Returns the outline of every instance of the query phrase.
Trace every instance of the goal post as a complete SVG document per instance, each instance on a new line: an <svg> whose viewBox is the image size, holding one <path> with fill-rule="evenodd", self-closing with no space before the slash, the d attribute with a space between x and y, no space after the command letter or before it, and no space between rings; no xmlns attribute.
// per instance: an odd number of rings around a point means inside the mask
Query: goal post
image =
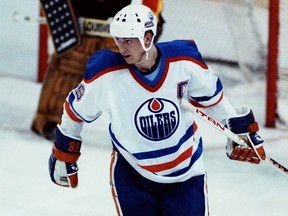
<svg viewBox="0 0 288 216"><path fill-rule="evenodd" d="M46 24L47 23L39 23L39 32L38 53L38 61L37 82L42 82L44 78L45 74L48 64L48 52L48 28ZM44 15L40 7L40 17L43 17Z"/></svg>
<svg viewBox="0 0 288 216"><path fill-rule="evenodd" d="M286 127L288 124L288 38L288 0L270 0L269 3L268 43L267 47L268 57L267 55L266 97L266 113L265 126L274 128L275 127Z"/></svg>
<svg viewBox="0 0 288 216"><path fill-rule="evenodd" d="M278 58L279 36L279 0L270 0L269 5L269 15L268 46L267 66L266 95L266 114L265 127L275 127L277 108L276 110L277 104L277 90L278 68Z"/></svg>

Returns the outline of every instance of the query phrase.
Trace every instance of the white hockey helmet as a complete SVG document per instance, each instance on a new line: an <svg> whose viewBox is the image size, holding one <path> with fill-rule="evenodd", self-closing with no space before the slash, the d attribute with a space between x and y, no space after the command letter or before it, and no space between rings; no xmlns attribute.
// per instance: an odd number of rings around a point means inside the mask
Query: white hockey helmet
<svg viewBox="0 0 288 216"><path fill-rule="evenodd" d="M144 40L145 32L149 30L152 30L154 38L156 36L157 24L157 19L148 6L132 4L127 6L122 9L114 16L113 20L110 25L110 33L113 37L126 38L139 38L140 42L142 46L145 51L149 51L151 48L153 43L151 43L151 46L147 48L144 44Z"/></svg>

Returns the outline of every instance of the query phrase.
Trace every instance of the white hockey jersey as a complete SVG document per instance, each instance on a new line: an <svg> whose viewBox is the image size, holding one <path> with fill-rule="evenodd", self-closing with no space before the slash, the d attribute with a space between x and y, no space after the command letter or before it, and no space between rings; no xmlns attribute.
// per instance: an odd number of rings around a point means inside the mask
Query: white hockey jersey
<svg viewBox="0 0 288 216"><path fill-rule="evenodd" d="M190 101L196 107L210 107L220 103L223 97L223 88L219 79L202 60L201 55L193 41L178 40L169 42L155 44L161 54L159 66L159 72L153 82L146 78L132 65L127 64L121 54L105 50L99 51L92 56L87 66L83 81L70 93L65 102L64 117L61 121L70 121L74 124L85 122L91 122L97 119L103 111L108 112L110 117L109 130L114 148L143 176L153 181L165 183L179 182L184 181L191 177L205 173L202 161L203 148L202 143L202 138L197 128L197 124L193 121L191 113L180 107L179 101L182 97Z"/></svg>

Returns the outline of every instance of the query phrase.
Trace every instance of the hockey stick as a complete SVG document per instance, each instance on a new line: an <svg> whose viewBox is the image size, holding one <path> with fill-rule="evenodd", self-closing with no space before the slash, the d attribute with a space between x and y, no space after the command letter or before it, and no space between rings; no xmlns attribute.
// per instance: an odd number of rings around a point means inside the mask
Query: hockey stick
<svg viewBox="0 0 288 216"><path fill-rule="evenodd" d="M208 124L209 124L222 133L228 138L240 145L248 145L247 143L236 134L234 133L223 125L212 118L197 108L195 107L186 100L182 99L179 104L184 108L192 113L194 117L196 117L200 120ZM251 143L252 147L257 155L260 159L261 161L269 163L271 165L283 174L288 174L288 168L285 167L278 162L274 159L270 157L266 156L266 160L262 160L260 156L259 156L253 143Z"/></svg>
<svg viewBox="0 0 288 216"><path fill-rule="evenodd" d="M13 11L12 17L12 21L17 22L22 21L35 22L41 24L45 24L47 22L46 19L47 18L41 17L28 16L18 13L20 12L15 11L14 13Z"/></svg>

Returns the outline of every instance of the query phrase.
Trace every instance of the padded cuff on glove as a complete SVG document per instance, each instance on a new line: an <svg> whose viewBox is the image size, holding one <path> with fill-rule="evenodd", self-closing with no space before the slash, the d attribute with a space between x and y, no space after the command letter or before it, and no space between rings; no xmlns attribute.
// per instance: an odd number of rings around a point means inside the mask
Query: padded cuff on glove
<svg viewBox="0 0 288 216"><path fill-rule="evenodd" d="M59 160L64 162L71 163L75 163L79 158L81 154L79 153L74 154L68 153L65 152L59 149L55 146L55 143L53 146L52 152L54 157Z"/></svg>
<svg viewBox="0 0 288 216"><path fill-rule="evenodd" d="M53 146L52 152L54 157L59 160L62 161L69 163L75 163L78 159L80 155L81 143L82 143L80 139L73 138L65 135L64 134L61 129L59 125L58 125L56 129L55 143Z"/></svg>
<svg viewBox="0 0 288 216"><path fill-rule="evenodd" d="M258 123L255 120L254 114L253 114L252 110L248 107L239 107L235 109L238 115L238 116L227 119L227 125L230 130L234 133L238 134L251 133L255 133L260 130L259 129Z"/></svg>
<svg viewBox="0 0 288 216"><path fill-rule="evenodd" d="M257 164L260 163L260 160L265 160L266 156L265 157L265 152L263 146L263 141L260 136L256 133L259 129L258 124L255 120L254 114L250 108L246 107L240 107L235 109L238 116L227 119L227 127L233 132L238 135L245 141L247 145L239 145L228 138L226 148L227 155L230 159L242 161L246 161Z"/></svg>
<svg viewBox="0 0 288 216"><path fill-rule="evenodd" d="M70 135L67 135L62 131L60 126L58 125L56 129L55 136L55 145L56 147L64 152L69 153L79 153L81 149L81 145L82 143L81 139L69 136Z"/></svg>

